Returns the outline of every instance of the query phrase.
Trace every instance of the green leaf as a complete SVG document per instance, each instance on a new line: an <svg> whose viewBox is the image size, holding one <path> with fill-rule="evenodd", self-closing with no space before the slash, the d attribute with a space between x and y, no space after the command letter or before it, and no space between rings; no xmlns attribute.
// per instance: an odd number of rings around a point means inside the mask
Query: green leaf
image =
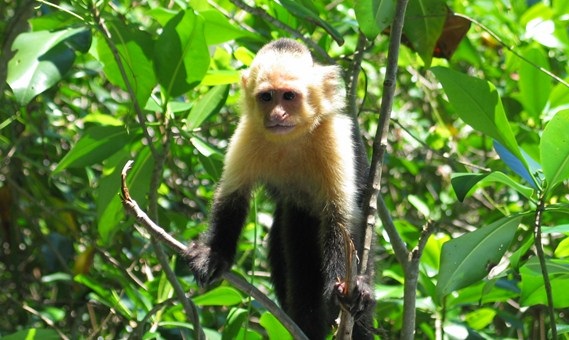
<svg viewBox="0 0 569 340"><path fill-rule="evenodd" d="M523 306L544 305L548 305L541 268L537 257L532 257L525 265L520 268L521 280L520 286L521 290L521 298L520 302ZM553 297L553 304L555 308L565 308L569 307L569 294L566 294L569 283L569 268L565 260L546 259L546 264L550 278L551 290Z"/></svg>
<svg viewBox="0 0 569 340"><path fill-rule="evenodd" d="M216 10L207 10L199 13L199 14L204 20L204 32L207 45L215 45L240 38L244 37L257 38L257 36L243 29L239 26L230 23L227 17Z"/></svg>
<svg viewBox="0 0 569 340"><path fill-rule="evenodd" d="M154 52L154 68L160 84L164 89L168 98L179 96L187 92L200 83L207 71L210 61L208 47L205 40L203 19L195 14L191 9L185 11L181 11L166 24L162 33L156 42Z"/></svg>
<svg viewBox="0 0 569 340"><path fill-rule="evenodd" d="M509 124L499 95L494 85L484 80L475 78L443 67L435 67L431 69L441 83L448 97L450 103L454 108L462 120L477 130L496 140L522 162L524 167L528 168L526 160L522 155L516 140Z"/></svg>
<svg viewBox="0 0 569 340"><path fill-rule="evenodd" d="M522 60L519 72L519 80L520 94L519 98L527 112L536 119L540 120L541 114L547 102L552 90L552 83L550 77L538 68L548 70L550 69L546 54L542 49L534 45L525 48L522 55L534 65Z"/></svg>
<svg viewBox="0 0 569 340"><path fill-rule="evenodd" d="M26 105L36 96L56 84L71 68L75 60L75 50L79 49L84 52L85 45L91 45L91 32L83 28L75 28L53 32L43 31L24 33L18 35L13 44L12 49L15 53L14 57L9 61L8 66L7 82L12 89L17 100L20 105ZM70 43L75 36L75 41ZM80 40L84 44L79 44Z"/></svg>
<svg viewBox="0 0 569 340"><path fill-rule="evenodd" d="M231 84L238 83L240 79L240 73L235 70L209 70L205 76L202 81L202 85L207 86L211 86Z"/></svg>
<svg viewBox="0 0 569 340"><path fill-rule="evenodd" d="M274 315L268 312L266 312L261 315L259 322L260 321L261 326L267 331L268 339L281 339L285 340L292 339L292 337L288 331L280 322Z"/></svg>
<svg viewBox="0 0 569 340"><path fill-rule="evenodd" d="M214 181L218 182L221 177L223 166L223 161L224 157L222 153L210 144L207 142L197 137L193 137L189 140L199 153L198 152L198 157L200 162L203 166L206 171L211 177Z"/></svg>
<svg viewBox="0 0 569 340"><path fill-rule="evenodd" d="M52 174L54 175L67 168L74 167L82 167L91 165L99 162L109 157L113 154L120 150L123 146L128 145L134 136L127 131L123 126L97 126L86 130L84 135L79 140L65 156L54 170Z"/></svg>
<svg viewBox="0 0 569 340"><path fill-rule="evenodd" d="M564 225L559 225L552 227L542 227L542 232L543 234L556 233L569 233L569 224L562 224Z"/></svg>
<svg viewBox="0 0 569 340"><path fill-rule="evenodd" d="M415 0L409 2L406 12L403 33L413 48L420 56L427 67L430 66L435 46L442 32L447 15L448 10L445 1L441 0Z"/></svg>
<svg viewBox="0 0 569 340"><path fill-rule="evenodd" d="M27 20L33 32L44 31L49 31L53 32L62 29L67 29L71 27L76 27L84 23L77 17L65 11L54 11L50 12L46 11L42 11L42 15L38 17L33 17Z"/></svg>
<svg viewBox="0 0 569 340"><path fill-rule="evenodd" d="M190 131L201 126L202 123L210 116L219 112L225 103L229 92L229 86L216 86L209 90L207 94L205 95L194 105L187 118L186 127Z"/></svg>
<svg viewBox="0 0 569 340"><path fill-rule="evenodd" d="M569 108L569 88L564 84L558 83L552 90L549 97L548 113L552 116L558 112Z"/></svg>
<svg viewBox="0 0 569 340"><path fill-rule="evenodd" d="M568 131L569 123L569 110L563 110L556 114L550 122L548 123L543 132L540 144L540 157L544 173L547 183L547 190L549 194L557 184L569 178L569 135Z"/></svg>
<svg viewBox="0 0 569 340"><path fill-rule="evenodd" d="M247 319L249 315L248 310L241 308L232 308L229 313L226 322L225 326L222 333L222 340L229 340L238 339L239 332L243 330L243 326Z"/></svg>
<svg viewBox="0 0 569 340"><path fill-rule="evenodd" d="M2 337L3 340L36 340L34 339L41 340L58 340L61 338L56 331L52 329L48 329L30 328L13 333Z"/></svg>
<svg viewBox="0 0 569 340"><path fill-rule="evenodd" d="M314 6L311 1L303 0L281 0L279 1L286 10L296 17L303 21L311 23L315 23L319 26L323 28L328 34L332 36L334 40L339 42L340 45L342 45L344 41L343 35L339 32L331 25L326 21L322 19Z"/></svg>
<svg viewBox="0 0 569 340"><path fill-rule="evenodd" d="M395 6L396 2L393 0L361 0L356 2L354 7L356 18L361 30L366 36L368 39L372 40L376 38L378 34L379 34L392 24L395 11Z"/></svg>
<svg viewBox="0 0 569 340"><path fill-rule="evenodd" d="M147 11L147 15L152 17L153 18L163 27L175 16L179 13L178 12L174 10L169 9L162 7L156 7Z"/></svg>
<svg viewBox="0 0 569 340"><path fill-rule="evenodd" d="M197 296L193 298L194 303L199 306L228 306L235 305L241 303L243 299L240 293L235 289L231 287L224 286L220 286L209 291L201 295Z"/></svg>
<svg viewBox="0 0 569 340"><path fill-rule="evenodd" d="M466 313L465 319L469 327L473 328L475 330L481 330L491 324L493 320L496 315L496 310L489 308L481 308L467 314Z"/></svg>
<svg viewBox="0 0 569 340"><path fill-rule="evenodd" d="M111 42L116 48L126 76L126 81L111 49L104 39L98 39L96 54L97 59L103 64L103 71L110 82L128 92L127 81L133 91L135 96L132 100L136 100L140 107L145 107L147 101L152 91L156 84L156 77L153 70L151 58L154 43L150 34L130 27L119 21L108 21L107 25L111 34Z"/></svg>
<svg viewBox="0 0 569 340"><path fill-rule="evenodd" d="M439 300L453 291L466 287L484 278L487 274L490 267L498 264L501 258L508 248L515 234L517 227L521 220L521 216L510 216L501 219L489 225L451 240L445 243L442 248L440 270L437 285L437 296Z"/></svg>
<svg viewBox="0 0 569 340"><path fill-rule="evenodd" d="M490 173L483 174L467 173L453 173L451 177L451 183L459 201L463 202L466 196L473 191L472 189L476 186L481 187L490 185L497 182L502 183L517 191L529 200L534 192L532 188L523 185L513 180L512 178L501 172L497 171Z"/></svg>
<svg viewBox="0 0 569 340"><path fill-rule="evenodd" d="M569 237L565 237L567 238L562 239L557 246L554 252L554 256L560 258L564 258L569 257Z"/></svg>
<svg viewBox="0 0 569 340"><path fill-rule="evenodd" d="M74 277L74 281L83 285L91 289L95 299L111 308L116 309L117 312L125 317L129 318L132 317L132 313L121 301L119 295L115 290L109 289L106 285L92 277L85 275L81 274Z"/></svg>

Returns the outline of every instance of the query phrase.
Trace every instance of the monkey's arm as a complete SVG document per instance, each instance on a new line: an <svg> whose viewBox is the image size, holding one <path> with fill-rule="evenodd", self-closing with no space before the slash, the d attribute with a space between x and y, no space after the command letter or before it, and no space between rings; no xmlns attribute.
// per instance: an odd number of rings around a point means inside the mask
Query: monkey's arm
<svg viewBox="0 0 569 340"><path fill-rule="evenodd" d="M346 292L346 284L347 278L345 249L347 240L345 238L346 234L342 230L346 225L346 219L336 213L332 213L328 225L323 226L323 269L325 286L324 297L327 301L333 301L341 303L357 320L360 316L367 314L374 305L373 292L369 282L369 277L362 275L357 276L355 282L355 286L351 293ZM351 240L356 240L358 235L351 235ZM352 268L352 272L356 275L357 268Z"/></svg>
<svg viewBox="0 0 569 340"><path fill-rule="evenodd" d="M248 212L249 204L249 190L237 191L228 194L224 194L220 187L215 196L211 214L209 229L203 240L199 243L192 243L187 249L185 256L188 259L190 268L194 275L198 284L202 286L210 284L220 278L222 274L228 270L232 265L236 250L238 239L244 224Z"/></svg>

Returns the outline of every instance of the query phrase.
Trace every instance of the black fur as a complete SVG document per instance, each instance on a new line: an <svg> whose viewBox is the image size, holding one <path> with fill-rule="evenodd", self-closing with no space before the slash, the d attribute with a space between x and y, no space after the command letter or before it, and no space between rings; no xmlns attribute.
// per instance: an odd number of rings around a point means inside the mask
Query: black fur
<svg viewBox="0 0 569 340"><path fill-rule="evenodd" d="M211 213L210 228L201 243L193 243L186 249L185 258L188 260L190 268L193 273L199 285L204 286L211 284L220 278L223 273L230 269L235 255L237 242L245 221L249 207L249 193L244 193L236 192L222 198L221 193L217 191Z"/></svg>

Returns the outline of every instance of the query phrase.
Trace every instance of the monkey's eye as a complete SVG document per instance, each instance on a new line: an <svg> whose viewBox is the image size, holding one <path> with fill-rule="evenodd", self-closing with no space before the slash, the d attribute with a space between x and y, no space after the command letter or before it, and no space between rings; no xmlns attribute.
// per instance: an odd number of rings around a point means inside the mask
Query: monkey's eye
<svg viewBox="0 0 569 340"><path fill-rule="evenodd" d="M262 102L267 102L271 101L273 96L272 92L268 91L270 92L263 92L258 95L259 100L264 101Z"/></svg>
<svg viewBox="0 0 569 340"><path fill-rule="evenodd" d="M291 91L288 91L283 94L283 99L286 100L292 100L294 99L296 95L295 93Z"/></svg>

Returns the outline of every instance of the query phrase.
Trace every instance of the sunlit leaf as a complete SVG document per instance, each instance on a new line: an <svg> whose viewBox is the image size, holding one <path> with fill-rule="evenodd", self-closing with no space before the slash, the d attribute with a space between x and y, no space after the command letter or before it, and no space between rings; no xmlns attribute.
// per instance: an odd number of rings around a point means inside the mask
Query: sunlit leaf
<svg viewBox="0 0 569 340"><path fill-rule="evenodd" d="M196 305L201 306L228 306L235 305L241 303L243 299L240 293L235 289L231 287L224 286L220 286L198 296L193 297L193 301Z"/></svg>
<svg viewBox="0 0 569 340"><path fill-rule="evenodd" d="M481 308L467 314L466 313L465 319L468 325L472 328L476 330L481 330L491 324L493 320L497 313L496 310L489 308Z"/></svg>
<svg viewBox="0 0 569 340"><path fill-rule="evenodd" d="M538 121L552 91L552 78L539 69L540 68L548 71L550 67L545 53L542 49L533 45L524 49L523 55L531 64L524 61L520 61L519 80L520 94L519 98L523 105L525 110Z"/></svg>
<svg viewBox="0 0 569 340"><path fill-rule="evenodd" d="M26 329L10 334L8 334L2 337L3 340L57 340L61 339L58 333L53 329L48 329L30 328Z"/></svg>
<svg viewBox="0 0 569 340"><path fill-rule="evenodd" d="M168 97L176 97L185 93L200 83L207 71L210 62L210 58L207 44L205 39L203 18L199 17L191 10L181 11L166 24L162 33L156 42L154 50L154 68L160 84L165 90Z"/></svg>
<svg viewBox="0 0 569 340"><path fill-rule="evenodd" d="M229 41L248 36L248 37L255 38L258 36L241 28L240 26L230 23L228 18L216 10L207 10L199 12L199 15L206 20L204 20L204 29L205 39L208 45L214 45Z"/></svg>
<svg viewBox="0 0 569 340"><path fill-rule="evenodd" d="M501 172L497 171L496 172L479 174L471 173L453 173L451 179L451 183L459 201L463 201L466 196L470 194L475 186L483 186L490 185L497 182L504 184L517 191L530 200L534 191L534 189L523 185L513 180L512 178Z"/></svg>
<svg viewBox="0 0 569 340"><path fill-rule="evenodd" d="M462 120L477 130L487 135L496 140L508 150L527 167L526 162L520 151L519 147L510 126L502 105L500 97L494 85L484 80L475 78L443 67L435 67L431 69L441 83L448 97L449 101Z"/></svg>
<svg viewBox="0 0 569 340"><path fill-rule="evenodd" d="M368 39L372 40L380 33L392 24L396 2L392 0L361 0L356 2L354 7L356 18L361 29Z"/></svg>
<svg viewBox="0 0 569 340"><path fill-rule="evenodd" d="M552 227L542 227L542 233L546 234L551 233L569 233L569 224L562 224L564 225L559 225Z"/></svg>
<svg viewBox="0 0 569 340"><path fill-rule="evenodd" d="M36 96L56 84L71 68L75 60L75 50L85 52L85 48L91 45L91 32L83 28L70 28L53 32L43 31L24 33L20 34L13 43L12 49L15 53L14 57L9 61L8 66L7 82L13 90L14 94L20 105L26 105ZM74 36L76 40L72 43Z"/></svg>
<svg viewBox="0 0 569 340"><path fill-rule="evenodd" d="M150 34L146 32L138 30L126 25L120 21L112 21L107 23L111 37L111 42L119 54L115 54L105 39L99 38L97 42L96 56L103 65L105 75L111 83L126 91L131 88L135 96L132 100L136 100L140 107L144 107L152 91L156 84L156 77L153 70L151 57L154 43ZM117 55L122 67L121 69L117 60Z"/></svg>
<svg viewBox="0 0 569 340"><path fill-rule="evenodd" d="M559 183L569 178L569 135L568 131L569 123L569 110L565 110L556 114L550 122L548 123L543 132L540 145L540 156L545 177L547 181L547 188L549 192Z"/></svg>
<svg viewBox="0 0 569 340"><path fill-rule="evenodd" d="M269 339L282 339L284 340L293 338L290 334L277 318L269 312L266 312L261 315L260 321L259 319L261 325L267 332Z"/></svg>
<svg viewBox="0 0 569 340"><path fill-rule="evenodd" d="M208 91L208 93L201 98L195 104L192 108L187 118L186 126L189 131L199 127L208 117L219 112L225 103L229 92L229 86L216 86Z"/></svg>
<svg viewBox="0 0 569 340"><path fill-rule="evenodd" d="M498 263L508 248L515 234L517 227L521 220L521 216L510 216L501 219L487 226L482 227L445 243L442 248L439 278L437 285L437 295L440 300L453 291L460 289L476 282L484 278L492 267Z"/></svg>
<svg viewBox="0 0 569 340"><path fill-rule="evenodd" d="M544 282L539 261L537 257L533 257L520 269L521 279L520 287L521 289L521 303L523 306L542 305L547 305L548 303ZM569 269L566 261L551 259L547 259L546 264L550 278L551 292L554 297L553 304L555 308L565 308L569 307L569 294L565 294L569 285Z"/></svg>
<svg viewBox="0 0 569 340"><path fill-rule="evenodd" d="M569 257L569 237L565 237L567 238L562 239L559 243L555 249L554 254L554 256L560 258L564 258Z"/></svg>

